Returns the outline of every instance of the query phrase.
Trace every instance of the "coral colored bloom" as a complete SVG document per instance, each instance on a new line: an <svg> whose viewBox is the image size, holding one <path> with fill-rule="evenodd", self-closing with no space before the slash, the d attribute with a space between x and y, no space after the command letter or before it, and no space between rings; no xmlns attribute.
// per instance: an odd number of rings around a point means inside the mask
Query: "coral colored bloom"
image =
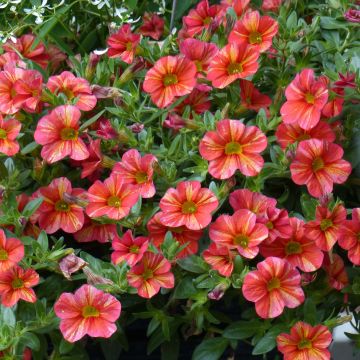
<svg viewBox="0 0 360 360"><path fill-rule="evenodd" d="M241 88L240 96L241 100L240 109L244 108L249 110L253 110L257 112L262 108L267 109L271 105L272 101L270 97L261 93L258 89L256 89L254 85L251 81L240 79L240 90Z"/></svg>
<svg viewBox="0 0 360 360"><path fill-rule="evenodd" d="M119 220L128 215L131 209L136 203L139 197L139 189L135 186L124 182L121 176L113 174L102 182L98 180L88 189L88 197L89 203L86 208L86 212L89 217L94 218L104 216L114 220Z"/></svg>
<svg viewBox="0 0 360 360"><path fill-rule="evenodd" d="M74 160L83 160L89 157L89 153L84 142L79 136L80 119L81 115L80 111L77 107L70 105L63 105L55 108L51 112L40 119L37 125L34 135L35 140L38 144L43 145L41 153L42 158L50 163L56 162L68 156Z"/></svg>
<svg viewBox="0 0 360 360"><path fill-rule="evenodd" d="M113 168L113 174L118 174L122 179L124 184L132 184L138 188L140 192L140 195L144 198L150 198L154 196L156 191L153 181L153 166L157 159L154 155L147 154L142 157L138 150L134 149L130 149L124 153L122 157L122 161L115 164Z"/></svg>
<svg viewBox="0 0 360 360"><path fill-rule="evenodd" d="M354 23L360 23L360 10L354 9L350 9L345 12L344 17L347 21Z"/></svg>
<svg viewBox="0 0 360 360"><path fill-rule="evenodd" d="M107 40L107 45L109 46L108 55L110 58L114 58L118 57L126 63L130 64L133 62L136 50L140 42L140 34L132 34L130 24L124 24L116 33L111 35Z"/></svg>
<svg viewBox="0 0 360 360"><path fill-rule="evenodd" d="M332 192L334 183L341 184L346 181L351 172L351 167L350 163L342 159L344 150L338 145L315 139L301 141L297 149L295 158L290 167L292 180L299 185L306 185L310 194L315 197L319 197Z"/></svg>
<svg viewBox="0 0 360 360"><path fill-rule="evenodd" d="M103 161L104 157L101 151L101 139L97 139L95 140L90 140L90 143L88 147L89 154L88 158L80 162L80 166L82 167L81 178L89 177L94 174L96 178L100 173L104 166Z"/></svg>
<svg viewBox="0 0 360 360"><path fill-rule="evenodd" d="M19 145L16 139L20 131L21 127L21 123L15 119L4 120L0 113L0 153L6 154L8 156L12 156L19 152Z"/></svg>
<svg viewBox="0 0 360 360"><path fill-rule="evenodd" d="M263 2L261 8L264 11L270 11L277 12L282 2L282 0L263 0Z"/></svg>
<svg viewBox="0 0 360 360"><path fill-rule="evenodd" d="M79 340L86 335L93 337L109 338L117 329L115 322L119 317L121 312L121 303L113 296L95 288L90 285L83 285L73 293L62 293L54 306L55 315L60 318L60 330L65 339L69 342L74 342Z"/></svg>
<svg viewBox="0 0 360 360"><path fill-rule="evenodd" d="M236 190L230 194L229 199L230 204L234 211L242 209L247 209L255 213L258 217L266 215L267 208L274 208L277 202L275 198L270 198L260 193L254 192L247 189L240 189Z"/></svg>
<svg viewBox="0 0 360 360"><path fill-rule="evenodd" d="M290 124L281 123L278 127L275 134L278 143L282 149L286 149L290 145L304 140L313 139L324 140L330 142L334 142L336 138L336 134L328 123L320 120L316 126L309 130L305 130L300 127L298 123Z"/></svg>
<svg viewBox="0 0 360 360"><path fill-rule="evenodd" d="M45 230L49 235L61 229L68 233L73 233L81 229L84 223L84 214L82 206L76 203L77 199L81 200L85 193L84 189L78 188L72 188L71 182L66 177L62 177L53 180L48 186L40 188L35 194L36 197L43 197L43 201L39 208L36 212L40 228ZM73 197L75 201L70 201Z"/></svg>
<svg viewBox="0 0 360 360"><path fill-rule="evenodd" d="M323 261L323 252L318 248L313 240L306 235L308 235L305 230L303 221L296 218L290 218L290 224L292 228L292 232L288 238L277 238L273 243L264 243L260 248L260 253L265 257L273 256L284 259L294 266L305 272L311 272L320 268Z"/></svg>
<svg viewBox="0 0 360 360"><path fill-rule="evenodd" d="M324 258L323 267L326 272L329 284L333 288L339 291L349 284L349 279L345 267L343 259L339 255L334 253L331 260L327 254Z"/></svg>
<svg viewBox="0 0 360 360"><path fill-rule="evenodd" d="M26 64L22 61L17 53L13 52L8 52L0 55L0 70L3 70L4 66L8 64L11 64L11 66L17 67L17 66L22 68L24 69L26 68Z"/></svg>
<svg viewBox="0 0 360 360"><path fill-rule="evenodd" d="M355 265L360 265L360 208L355 208L352 212L352 220L348 220L344 221L341 227L338 242L343 249L348 250L348 257L351 262Z"/></svg>
<svg viewBox="0 0 360 360"><path fill-rule="evenodd" d="M234 10L238 18L240 18L245 12L248 8L250 1L251 0L222 0L221 3L221 4L226 10L228 7L232 7Z"/></svg>
<svg viewBox="0 0 360 360"><path fill-rule="evenodd" d="M105 224L99 223L93 220L86 216L83 228L75 233L73 235L76 241L81 243L86 242L98 241L100 243L106 243L112 241L117 235L116 224Z"/></svg>
<svg viewBox="0 0 360 360"><path fill-rule="evenodd" d="M160 40L162 33L163 35L165 20L155 13L149 13L145 12L142 19L143 20L143 24L139 27L138 31L144 36L148 36L156 40Z"/></svg>
<svg viewBox="0 0 360 360"><path fill-rule="evenodd" d="M27 302L35 303L36 299L35 291L31 288L38 284L39 280L39 276L34 270L30 268L25 270L20 267L16 265L5 272L0 272L0 294L1 304L6 307L12 307L21 299Z"/></svg>
<svg viewBox="0 0 360 360"><path fill-rule="evenodd" d="M35 36L31 34L26 34L16 39L16 43L9 40L3 45L3 49L7 52L19 53L25 58L31 60L36 63L44 69L47 67L50 57L46 50L44 44ZM36 46L33 44L36 43Z"/></svg>
<svg viewBox="0 0 360 360"><path fill-rule="evenodd" d="M259 57L259 51L253 47L243 44L230 43L223 48L213 57L209 67L207 77L215 88L223 88L238 79L247 77L256 73L259 65L257 61Z"/></svg>
<svg viewBox="0 0 360 360"><path fill-rule="evenodd" d="M322 110L327 102L328 98L328 91L326 82L322 79L315 79L314 70L310 69L304 69L299 73L286 89L285 94L287 101L282 106L280 110L283 122L287 124L297 123L302 129L308 130L316 126L320 119Z"/></svg>
<svg viewBox="0 0 360 360"><path fill-rule="evenodd" d="M193 111L198 114L201 114L210 109L211 105L211 102L209 98L209 94L207 91L203 91L196 88L194 88L190 94L178 105L172 110L177 113L182 114L187 106L189 106L191 112Z"/></svg>
<svg viewBox="0 0 360 360"><path fill-rule="evenodd" d="M56 95L62 94L65 95L69 103L84 111L90 111L96 106L97 100L96 96L92 94L89 82L83 78L75 77L71 72L67 71L63 71L60 75L51 76L47 83L47 87L50 91Z"/></svg>
<svg viewBox="0 0 360 360"><path fill-rule="evenodd" d="M221 246L214 243L211 243L208 249L203 252L202 256L204 259L213 269L218 271L221 276L230 277L233 271L234 265L234 260L237 253L236 251L230 249L226 246Z"/></svg>
<svg viewBox="0 0 360 360"><path fill-rule="evenodd" d="M273 37L277 34L278 30L278 25L277 21L268 16L260 16L259 11L250 11L245 14L241 20L237 21L234 27L229 36L228 41L240 44L245 44L252 45L261 52L265 51L271 47Z"/></svg>
<svg viewBox="0 0 360 360"><path fill-rule="evenodd" d="M199 73L206 73L207 70L211 62L211 59L216 55L219 50L215 44L211 43L204 42L199 40L190 38L183 41L180 45L180 52L188 59L194 62Z"/></svg>
<svg viewBox="0 0 360 360"><path fill-rule="evenodd" d="M219 202L213 192L206 188L201 188L201 183L198 181L183 181L178 183L177 187L168 189L161 200L159 206L163 213L160 220L165 225L171 227L176 227L185 226L189 229L194 230L199 230L205 228L211 221L212 213L217 207Z"/></svg>
<svg viewBox="0 0 360 360"><path fill-rule="evenodd" d="M6 238L4 231L0 228L0 273L6 271L14 266L22 260L24 256L24 245L19 239L15 238Z"/></svg>
<svg viewBox="0 0 360 360"><path fill-rule="evenodd" d="M209 234L210 239L218 245L221 246L226 246L230 249L236 249L243 257L251 259L257 255L259 251L259 246L268 236L268 230L266 226L256 222L256 215L248 210L243 209L236 211L232 216L224 214L218 217L215 222L210 225Z"/></svg>
<svg viewBox="0 0 360 360"><path fill-rule="evenodd" d="M316 245L322 250L327 252L331 250L338 239L339 235L339 231L341 226L346 219L346 209L342 205L338 204L330 211L327 207L321 206L317 206L316 209L315 220L309 222L305 225L306 231L307 236L311 239L315 241Z"/></svg>
<svg viewBox="0 0 360 360"><path fill-rule="evenodd" d="M305 295L300 285L301 281L300 273L288 261L275 257L269 257L257 264L257 270L251 271L245 276L242 288L243 296L249 301L255 302L256 313L263 318L274 318L283 313L284 307L295 308L305 301Z"/></svg>
<svg viewBox="0 0 360 360"><path fill-rule="evenodd" d="M216 125L216 131L210 131L205 134L199 145L199 151L202 157L209 161L209 173L214 177L220 179L229 179L238 169L243 175L250 176L255 176L261 171L264 161L260 153L267 147L267 137L255 126L245 126L240 120L233 120L226 119L219 121Z"/></svg>
<svg viewBox="0 0 360 360"><path fill-rule="evenodd" d="M163 108L169 105L174 101L175 97L186 95L192 91L196 84L196 72L197 72L195 64L191 61L184 57L178 56L167 56L159 59L147 73L143 85L144 91L150 94L152 100L159 108Z"/></svg>
<svg viewBox="0 0 360 360"><path fill-rule="evenodd" d="M340 79L334 83L334 86L338 88L343 89L347 87L354 89L356 88L356 82L355 84L356 74L354 73L346 72L348 73L344 74L339 73L339 77Z"/></svg>
<svg viewBox="0 0 360 360"><path fill-rule="evenodd" d="M307 359L312 360L330 360L330 353L328 348L332 340L332 336L328 328L322 325L312 326L299 320L290 330L290 334L282 333L277 336L277 348L284 356L284 360L303 360Z"/></svg>
<svg viewBox="0 0 360 360"><path fill-rule="evenodd" d="M170 262L161 254L155 254L150 252L146 252L141 260L137 265L133 266L127 274L129 285L137 289L138 295L144 298L150 298L157 294L160 290L160 288L173 288L175 282L174 275L170 272L171 268Z"/></svg>
<svg viewBox="0 0 360 360"><path fill-rule="evenodd" d="M203 234L203 230L192 230L188 229L184 226L176 227L170 227L163 225L161 221L162 213L158 212L147 222L148 235L153 244L160 249L161 244L164 242L167 232L171 232L172 237L182 246L186 245L187 246L176 255L177 258L182 258L192 254L195 254L198 250L199 245L198 244Z"/></svg>
<svg viewBox="0 0 360 360"><path fill-rule="evenodd" d="M327 102L322 110L322 115L327 118L331 118L337 116L341 114L344 102L344 90L340 88L332 88L329 97L329 101Z"/></svg>
<svg viewBox="0 0 360 360"><path fill-rule="evenodd" d="M142 236L134 238L131 229L125 232L122 238L116 237L112 242L112 247L114 251L111 255L111 259L114 264L118 264L124 261L131 267L132 267L141 260L148 247L149 242L149 238Z"/></svg>

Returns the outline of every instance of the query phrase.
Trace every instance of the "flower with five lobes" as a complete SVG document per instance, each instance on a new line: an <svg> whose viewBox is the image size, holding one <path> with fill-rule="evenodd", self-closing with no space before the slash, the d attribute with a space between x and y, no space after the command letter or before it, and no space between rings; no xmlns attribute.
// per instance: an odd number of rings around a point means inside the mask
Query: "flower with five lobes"
<svg viewBox="0 0 360 360"><path fill-rule="evenodd" d="M86 335L93 337L109 338L117 329L115 322L119 317L121 312L121 303L113 296L95 288L94 286L88 285L83 285L73 293L62 293L54 306L55 313L60 320L60 330L64 337L69 342L76 342Z"/></svg>
<svg viewBox="0 0 360 360"><path fill-rule="evenodd" d="M251 75L255 74L258 69L259 65L257 61L260 54L258 50L251 46L244 44L231 43L222 48L212 59L208 69L207 77L212 83L213 87L218 88L224 88L233 82L238 79L243 79Z"/></svg>
<svg viewBox="0 0 360 360"><path fill-rule="evenodd" d="M322 78L315 80L313 69L303 69L295 78L286 89L285 94L287 101L282 106L280 110L283 122L287 124L297 123L302 129L309 130L316 126L320 119L322 110L328 99L328 89L327 82Z"/></svg>
<svg viewBox="0 0 360 360"><path fill-rule="evenodd" d="M77 107L70 105L63 105L55 108L51 112L40 119L37 125L34 135L35 140L38 144L43 145L41 152L41 156L49 163L54 163L68 156L74 160L83 160L89 157L89 152L84 142L79 136L79 124L81 115L80 111Z"/></svg>
<svg viewBox="0 0 360 360"><path fill-rule="evenodd" d="M261 52L268 50L271 46L273 37L277 34L278 30L278 25L277 21L273 19L269 16L260 16L259 11L250 11L245 14L241 20L238 20L230 34L228 39L229 43L247 44L253 46Z"/></svg>
<svg viewBox="0 0 360 360"><path fill-rule="evenodd" d="M147 250L149 243L149 238L142 236L134 238L131 230L127 230L122 238L115 237L112 242L112 247L114 251L111 255L112 262L116 265L124 261L131 267L140 261Z"/></svg>
<svg viewBox="0 0 360 360"><path fill-rule="evenodd" d="M274 318L282 314L285 307L294 308L298 306L304 302L305 296L301 286L301 276L298 270L285 260L275 257L269 257L257 264L257 270L251 271L245 276L242 291L245 298L249 301L255 302L255 309L257 314L262 318Z"/></svg>
<svg viewBox="0 0 360 360"><path fill-rule="evenodd" d="M80 203L85 195L85 191L80 188L72 188L71 182L66 177L62 177L53 180L48 186L39 188L32 197L42 197L43 201L34 215L37 217L40 228L45 230L49 235L61 229L68 233L74 233L78 231L83 227L84 221L84 210Z"/></svg>
<svg viewBox="0 0 360 360"><path fill-rule="evenodd" d="M351 165L348 161L342 159L344 152L339 145L315 139L301 141L296 151L295 158L290 166L291 177L294 182L299 185L306 185L310 195L318 198L332 192L334 183L341 184L346 181L352 170Z"/></svg>
<svg viewBox="0 0 360 360"><path fill-rule="evenodd" d="M34 270L30 268L25 270L19 266L15 265L8 270L4 272L0 272L0 294L1 304L6 307L12 307L21 299L27 302L35 303L36 299L36 294L32 288L38 284L39 280L39 276Z"/></svg>
<svg viewBox="0 0 360 360"><path fill-rule="evenodd" d="M218 217L215 222L210 225L209 236L211 240L220 246L226 246L230 249L236 249L239 253L241 255L246 258L253 259L259 252L259 246L268 236L268 230L266 226L256 222L256 215L248 210L243 209L235 212L232 216L224 214Z"/></svg>
<svg viewBox="0 0 360 360"><path fill-rule="evenodd" d="M170 262L160 253L156 254L150 252L146 252L139 263L131 268L127 275L129 285L137 289L138 295L144 298L151 298L159 292L161 287L164 288L173 288L175 283L174 275L170 272L171 268Z"/></svg>
<svg viewBox="0 0 360 360"><path fill-rule="evenodd" d="M12 156L16 154L20 150L19 144L16 140L16 138L20 132L21 128L21 124L17 119L12 119L4 120L3 116L0 113L0 152L8 156Z"/></svg>
<svg viewBox="0 0 360 360"><path fill-rule="evenodd" d="M149 13L145 12L142 19L143 20L143 24L139 27L138 31L144 36L148 36L156 40L159 40L163 34L165 21L160 16L155 13Z"/></svg>
<svg viewBox="0 0 360 360"><path fill-rule="evenodd" d="M260 93L260 91L255 88L254 84L250 81L241 78L240 83L240 89L241 89L240 93L241 103L238 109L240 111L244 109L252 110L258 112L262 108L267 109L271 105L272 101L270 97L264 94Z"/></svg>
<svg viewBox="0 0 360 360"><path fill-rule="evenodd" d="M11 238L7 238L4 231L0 228L0 273L6 271L11 268L17 264L23 259L24 255L24 245L19 239L10 237Z"/></svg>
<svg viewBox="0 0 360 360"><path fill-rule="evenodd" d="M225 246L218 244L212 242L208 248L204 251L202 255L204 259L213 269L218 271L221 276L230 277L233 271L234 267L234 261L237 254L236 250L232 250Z"/></svg>
<svg viewBox="0 0 360 360"><path fill-rule="evenodd" d="M135 185L124 183L124 182L121 176L114 174L102 182L98 180L88 189L88 200L89 202L86 208L86 214L91 218L106 216L111 219L115 220L119 220L125 217L129 214L131 208L135 205L139 198L139 190Z"/></svg>
<svg viewBox="0 0 360 360"><path fill-rule="evenodd" d="M267 146L267 137L255 126L245 126L240 120L233 120L225 119L220 121L216 125L216 131L210 131L205 134L199 145L199 151L202 157L209 161L209 173L214 177L220 179L229 179L238 169L244 176L256 176L261 170L265 161L260 154Z"/></svg>
<svg viewBox="0 0 360 360"><path fill-rule="evenodd" d="M290 329L290 334L282 333L277 336L277 348L284 356L284 360L330 360L330 353L328 348L332 340L332 336L328 328L322 325L318 325L313 327L305 322L299 321Z"/></svg>
<svg viewBox="0 0 360 360"><path fill-rule="evenodd" d="M344 262L341 256L333 252L331 260L328 254L325 255L322 267L325 271L327 275L327 279L330 286L335 289L340 291L349 284L349 281Z"/></svg>
<svg viewBox="0 0 360 360"><path fill-rule="evenodd" d="M197 71L195 63L182 56L167 56L159 59L147 73L143 85L144 91L150 94L152 101L160 108L164 108L171 104L175 98L189 94L192 91L196 84L196 75Z"/></svg>
<svg viewBox="0 0 360 360"><path fill-rule="evenodd" d="M212 213L217 207L219 203L218 200L213 192L206 188L201 188L201 183L198 181L183 181L178 183L176 189L172 188L168 189L161 200L159 205L162 212L161 221L165 226L174 227L184 226L192 230L199 230L205 228L211 221L212 217Z"/></svg>

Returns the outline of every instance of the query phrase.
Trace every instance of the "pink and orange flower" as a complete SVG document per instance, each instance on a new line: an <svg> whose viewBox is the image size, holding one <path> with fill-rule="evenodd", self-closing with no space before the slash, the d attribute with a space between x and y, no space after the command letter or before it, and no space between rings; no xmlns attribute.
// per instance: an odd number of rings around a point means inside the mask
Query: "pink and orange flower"
<svg viewBox="0 0 360 360"><path fill-rule="evenodd" d="M341 184L346 181L351 172L351 167L350 163L342 159L344 151L339 145L315 139L301 141L296 152L295 158L290 167L292 180L299 185L306 185L310 194L315 197L318 197L333 192L333 184Z"/></svg>
<svg viewBox="0 0 360 360"><path fill-rule="evenodd" d="M240 82L240 89L241 89L240 93L241 103L238 111L243 109L252 110L258 112L262 108L266 110L271 105L272 101L270 97L264 94L260 93L260 91L256 88L252 82L247 80L241 79Z"/></svg>
<svg viewBox="0 0 360 360"><path fill-rule="evenodd" d="M155 13L149 13L145 12L142 19L143 20L143 24L139 27L138 31L144 36L148 36L156 40L160 39L164 31L165 20Z"/></svg>
<svg viewBox="0 0 360 360"><path fill-rule="evenodd" d="M86 335L93 337L109 338L116 330L115 321L119 318L121 311L121 303L113 296L95 288L94 286L88 285L83 285L74 293L62 293L54 306L55 313L60 319L60 330L66 340L72 343L77 341Z"/></svg>
<svg viewBox="0 0 360 360"><path fill-rule="evenodd" d="M220 244L211 243L209 247L204 251L202 255L204 259L213 269L218 271L221 276L230 277L233 271L234 267L234 259L237 254L236 250L232 250L228 247L219 245Z"/></svg>
<svg viewBox="0 0 360 360"><path fill-rule="evenodd" d="M283 355L285 360L302 360L306 359L317 360L330 360L330 353L328 348L332 340L332 336L328 328L322 325L312 326L299 320L290 330L290 334L282 333L277 336L277 348Z"/></svg>
<svg viewBox="0 0 360 360"><path fill-rule="evenodd" d="M20 132L21 128L21 123L15 119L11 119L5 120L0 113L0 152L8 156L12 156L19 152L20 147L18 141L17 143L16 138Z"/></svg>
<svg viewBox="0 0 360 360"><path fill-rule="evenodd" d="M150 94L152 101L160 108L166 107L172 103L176 97L187 95L192 91L196 84L196 75L197 71L195 63L184 57L178 56L167 56L159 59L147 73L143 85L144 91Z"/></svg>
<svg viewBox="0 0 360 360"><path fill-rule="evenodd" d="M129 285L137 289L138 295L144 298L150 298L157 294L160 290L160 288L173 288L175 282L174 275L170 272L171 268L170 262L164 258L163 254L155 254L150 252L146 252L141 260L137 265L133 266L127 274Z"/></svg>
<svg viewBox="0 0 360 360"><path fill-rule="evenodd" d="M111 242L117 235L116 224L103 224L91 219L85 214L85 220L82 229L73 234L74 237L77 242L89 242L96 241L100 243L104 243Z"/></svg>
<svg viewBox="0 0 360 360"><path fill-rule="evenodd" d="M245 276L242 288L243 295L246 299L255 303L255 309L257 314L262 318L274 318L282 314L285 307L291 308L295 308L304 302L305 296L301 286L301 274L290 263L285 260L275 257L269 257L257 264L257 270L251 271Z"/></svg>
<svg viewBox="0 0 360 360"><path fill-rule="evenodd" d="M8 270L16 265L23 259L24 255L24 246L22 242L18 239L13 237L7 238L5 234L4 230L0 229L0 273Z"/></svg>
<svg viewBox="0 0 360 360"><path fill-rule="evenodd" d="M217 207L219 202L213 192L206 188L201 188L201 183L198 181L183 181L178 183L177 187L168 189L159 204L162 214L160 219L163 225L171 227L177 227L184 226L191 230L199 230L205 228L211 221L212 217L212 213Z"/></svg>
<svg viewBox="0 0 360 360"><path fill-rule="evenodd" d="M244 176L255 176L261 171L264 161L260 154L267 146L267 137L255 126L245 126L240 120L233 120L226 119L219 121L216 125L216 131L210 131L205 134L204 138L200 141L199 150L202 157L209 161L209 173L214 177L220 179L229 179L238 169Z"/></svg>
<svg viewBox="0 0 360 360"><path fill-rule="evenodd" d="M349 284L349 279L346 271L344 262L340 255L334 253L332 255L332 259L327 255L324 257L323 268L326 272L329 285L333 288L339 291L341 290Z"/></svg>

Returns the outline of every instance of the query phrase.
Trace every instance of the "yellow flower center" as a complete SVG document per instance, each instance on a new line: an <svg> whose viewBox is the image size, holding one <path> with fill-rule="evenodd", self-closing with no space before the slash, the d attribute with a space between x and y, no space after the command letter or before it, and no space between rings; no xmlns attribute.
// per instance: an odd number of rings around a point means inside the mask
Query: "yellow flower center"
<svg viewBox="0 0 360 360"><path fill-rule="evenodd" d="M225 145L225 154L227 155L231 155L235 154L240 155L242 152L242 145L237 142L230 142Z"/></svg>
<svg viewBox="0 0 360 360"><path fill-rule="evenodd" d="M147 280L153 278L153 271L150 269L146 269L143 274L142 276L144 280Z"/></svg>
<svg viewBox="0 0 360 360"><path fill-rule="evenodd" d="M176 75L177 74L168 74L164 76L163 81L163 85L166 86L170 86L178 83L178 79Z"/></svg>
<svg viewBox="0 0 360 360"><path fill-rule="evenodd" d="M231 75L237 74L242 72L243 70L242 64L240 63L230 63L227 68L228 74Z"/></svg>
<svg viewBox="0 0 360 360"><path fill-rule="evenodd" d="M321 157L318 157L314 159L312 164L312 168L314 172L315 172L324 168L324 163Z"/></svg>
<svg viewBox="0 0 360 360"><path fill-rule="evenodd" d="M168 231L172 231L170 232L175 233L179 234L183 233L183 227L168 227Z"/></svg>
<svg viewBox="0 0 360 360"><path fill-rule="evenodd" d="M310 340L303 338L305 339L303 339L299 342L297 346L299 350L306 349L311 349L312 347L312 342Z"/></svg>
<svg viewBox="0 0 360 360"><path fill-rule="evenodd" d="M74 93L69 89L65 88L61 90L61 94L62 93L70 100L72 100L74 97Z"/></svg>
<svg viewBox="0 0 360 360"><path fill-rule="evenodd" d="M138 254L139 252L139 247L137 245L133 245L129 247L129 252L131 253Z"/></svg>
<svg viewBox="0 0 360 360"><path fill-rule="evenodd" d="M8 260L8 252L4 249L0 249L0 261L4 261Z"/></svg>
<svg viewBox="0 0 360 360"><path fill-rule="evenodd" d="M55 204L55 210L61 212L69 212L70 210L70 205L68 203L63 200L58 200Z"/></svg>
<svg viewBox="0 0 360 360"><path fill-rule="evenodd" d="M10 91L10 95L12 99L17 95L17 93L15 89L14 88L13 86Z"/></svg>
<svg viewBox="0 0 360 360"><path fill-rule="evenodd" d="M320 227L322 231L326 231L328 229L333 226L333 223L331 219L323 219L320 223Z"/></svg>
<svg viewBox="0 0 360 360"><path fill-rule="evenodd" d="M279 279L277 278L273 278L268 282L267 287L268 291L272 291L272 290L280 288L280 286L281 284Z"/></svg>
<svg viewBox="0 0 360 360"><path fill-rule="evenodd" d="M6 130L2 129L0 129L0 139L6 139L7 138L7 134Z"/></svg>
<svg viewBox="0 0 360 360"><path fill-rule="evenodd" d="M310 135L305 133L305 134L302 135L297 138L297 142L298 140L299 142L304 140L308 140L312 138L311 137Z"/></svg>
<svg viewBox="0 0 360 360"><path fill-rule="evenodd" d="M119 197L115 196L110 196L107 200L107 202L108 206L118 208L121 206L121 201Z"/></svg>
<svg viewBox="0 0 360 360"><path fill-rule="evenodd" d="M261 44L262 42L262 37L260 33L255 31L256 32L251 32L249 35L249 43L252 44Z"/></svg>
<svg viewBox="0 0 360 360"><path fill-rule="evenodd" d="M136 181L139 185L140 184L144 183L148 181L148 178L147 173L143 172L137 172L135 176Z"/></svg>
<svg viewBox="0 0 360 360"><path fill-rule="evenodd" d="M315 96L314 95L310 93L306 93L305 95L305 99L308 104L314 104L315 100Z"/></svg>
<svg viewBox="0 0 360 360"><path fill-rule="evenodd" d="M241 246L243 248L247 248L249 243L249 239L246 235L240 234L242 235L237 235L234 239L234 243L237 245Z"/></svg>
<svg viewBox="0 0 360 360"><path fill-rule="evenodd" d="M266 224L266 227L271 230L272 229L274 229L274 226L272 222L270 221L269 220Z"/></svg>
<svg viewBox="0 0 360 360"><path fill-rule="evenodd" d="M290 243L287 243L285 251L287 255L296 254L300 254L302 252L302 248L300 243L292 241L288 242Z"/></svg>
<svg viewBox="0 0 360 360"><path fill-rule="evenodd" d="M127 51L131 51L132 50L133 44L130 42L129 41L126 45L126 49Z"/></svg>
<svg viewBox="0 0 360 360"><path fill-rule="evenodd" d="M203 24L205 25L209 25L211 23L212 19L211 17L207 17L203 20Z"/></svg>
<svg viewBox="0 0 360 360"><path fill-rule="evenodd" d="M78 137L78 133L75 129L71 128L63 128L60 133L60 136L62 140L76 140Z"/></svg>
<svg viewBox="0 0 360 360"><path fill-rule="evenodd" d="M100 311L96 308L94 306L88 305L84 307L83 307L82 311L82 315L84 318L95 317L99 317L100 313Z"/></svg>
<svg viewBox="0 0 360 360"><path fill-rule="evenodd" d="M12 281L11 285L13 289L19 289L24 287L24 283L22 279L18 278L16 278Z"/></svg>
<svg viewBox="0 0 360 360"><path fill-rule="evenodd" d="M198 60L195 60L194 62L196 66L198 72L199 71L203 71L203 69L202 62Z"/></svg>
<svg viewBox="0 0 360 360"><path fill-rule="evenodd" d="M182 205L182 213L185 214L192 214L196 212L197 208L196 209L196 204L192 201L185 201Z"/></svg>

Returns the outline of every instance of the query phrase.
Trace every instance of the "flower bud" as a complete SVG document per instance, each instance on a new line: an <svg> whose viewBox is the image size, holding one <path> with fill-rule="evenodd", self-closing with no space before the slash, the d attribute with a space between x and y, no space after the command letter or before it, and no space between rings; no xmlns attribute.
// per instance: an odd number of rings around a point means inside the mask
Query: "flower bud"
<svg viewBox="0 0 360 360"><path fill-rule="evenodd" d="M71 280L71 275L81 269L87 265L87 263L82 259L73 254L70 254L65 257L59 262L59 267L62 273L66 279Z"/></svg>

